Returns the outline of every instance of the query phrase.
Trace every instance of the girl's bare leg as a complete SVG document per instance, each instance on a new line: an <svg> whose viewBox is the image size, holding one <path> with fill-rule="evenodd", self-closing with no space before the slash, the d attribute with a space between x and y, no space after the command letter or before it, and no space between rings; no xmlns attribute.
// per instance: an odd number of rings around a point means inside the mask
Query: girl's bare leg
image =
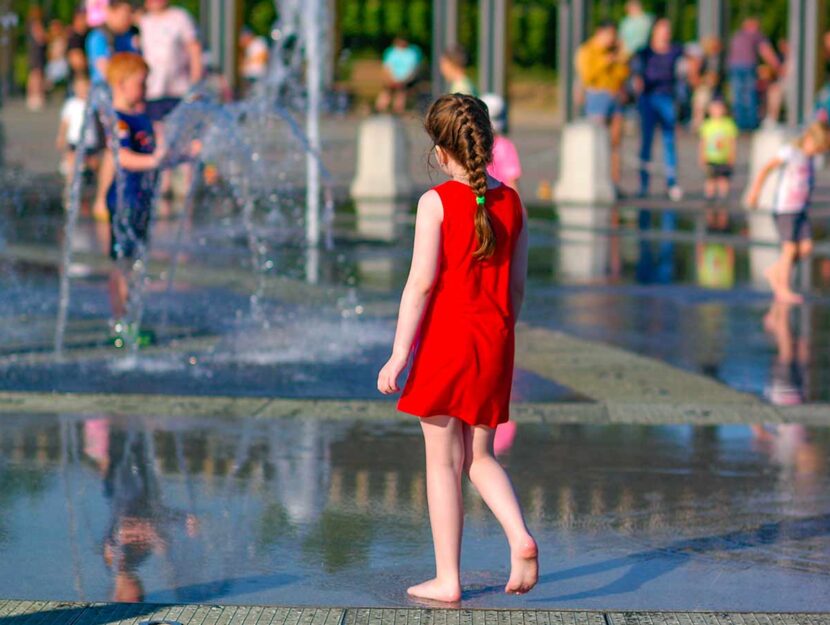
<svg viewBox="0 0 830 625"><path fill-rule="evenodd" d="M801 303L803 298L791 290L791 279L792 269L798 253L798 244L788 241L783 243L779 260L771 267L767 271L767 277L772 287L774 294L776 300L787 303Z"/></svg>
<svg viewBox="0 0 830 625"><path fill-rule="evenodd" d="M461 478L464 461L464 449L462 433L462 422L452 417L443 416L420 419L425 440L426 462L427 496L434 546L436 566L436 578L408 588L408 594L415 597L446 602L459 602L461 595L460 572L460 555L463 524L463 505L461 489Z"/></svg>
<svg viewBox="0 0 830 625"><path fill-rule="evenodd" d="M465 454L465 468L472 482L501 525L507 537L511 551L511 576L505 588L506 592L519 594L526 593L534 587L538 580L538 548L526 525L521 508L511 482L506 472L493 455L494 428L464 426Z"/></svg>
<svg viewBox="0 0 830 625"><path fill-rule="evenodd" d="M624 122L624 118L622 114L614 114L611 118L609 125L609 129L611 148L611 173L612 181L615 186L619 187L622 178L621 151L621 147L623 136Z"/></svg>

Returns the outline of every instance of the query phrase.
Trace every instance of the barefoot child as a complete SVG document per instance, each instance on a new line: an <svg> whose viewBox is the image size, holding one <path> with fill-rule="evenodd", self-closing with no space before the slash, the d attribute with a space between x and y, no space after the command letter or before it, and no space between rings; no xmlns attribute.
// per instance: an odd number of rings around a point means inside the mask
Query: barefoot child
<svg viewBox="0 0 830 625"><path fill-rule="evenodd" d="M728 108L722 99L713 99L707 107L707 116L700 128L699 161L705 172L706 177L704 193L707 200L726 200L730 192L730 185L737 153L737 139L739 132L737 126L728 113ZM713 211L707 218L710 227L725 231L728 226L728 212Z"/></svg>
<svg viewBox="0 0 830 625"><path fill-rule="evenodd" d="M463 520L462 473L466 473L505 531L511 549L511 574L504 591L517 594L528 592L538 580L537 545L529 532L509 478L493 454L495 427L507 421L514 360L514 326L522 305L527 265L526 215L516 192L486 175L495 137L485 104L473 96L454 94L440 97L429 109L424 123L440 167L451 179L424 194L419 201L412 266L403 294L392 355L378 375L378 390L386 395L399 391L397 380L415 347L413 364L398 407L401 411L420 417L426 452L427 495L436 562L436 578L407 589L412 597L451 602L461 598L460 553Z"/></svg>
<svg viewBox="0 0 830 625"><path fill-rule="evenodd" d="M775 158L765 165L752 185L747 201L751 209L756 207L765 182L774 169L780 170L774 202L773 213L781 241L781 253L777 262L767 269L766 276L777 300L790 303L801 303L803 298L791 290L790 283L793 265L796 260L806 260L812 251L811 227L808 215L808 208L814 185L815 158L830 148L830 138L827 126L821 122L814 122L795 143L783 147Z"/></svg>
<svg viewBox="0 0 830 625"><path fill-rule="evenodd" d="M162 157L162 151L156 147L152 123L145 113L144 86L149 68L140 55L128 52L116 53L108 62L107 79L112 89L113 103L117 118L116 125L117 136L108 138L119 146L118 158L120 167L124 169L123 209L119 215L117 179L110 185L107 197L107 206L110 216L110 256L115 262L110 275L110 298L116 334L121 334L126 329L122 320L126 316L129 291L127 262L136 256L140 247L146 246L149 233L152 203L157 173Z"/></svg>

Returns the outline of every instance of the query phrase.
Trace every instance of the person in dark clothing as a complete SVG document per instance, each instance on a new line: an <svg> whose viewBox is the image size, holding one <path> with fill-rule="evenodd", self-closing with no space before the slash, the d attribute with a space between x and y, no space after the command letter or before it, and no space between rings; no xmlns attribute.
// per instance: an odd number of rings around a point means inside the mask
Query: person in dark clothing
<svg viewBox="0 0 830 625"><path fill-rule="evenodd" d="M640 155L640 195L647 196L650 178L649 172L653 139L656 128L660 126L663 135L665 172L669 197L678 202L684 194L677 183L677 154L675 142L677 81L678 65L684 57L683 45L672 42L672 24L666 19L660 19L654 25L649 44L632 59L635 91L638 95L638 107L641 118L642 141Z"/></svg>
<svg viewBox="0 0 830 625"><path fill-rule="evenodd" d="M69 32L67 47L67 60L69 64L70 72L70 84L75 77L79 75L85 75L87 72L87 60L85 47L88 30L86 18L86 13L82 8L75 12Z"/></svg>
<svg viewBox="0 0 830 625"><path fill-rule="evenodd" d="M770 43L761 31L759 19L753 17L747 17L731 40L727 60L732 98L732 104L737 124L743 130L751 130L757 128L759 121L759 101L757 85L758 57L762 58L777 75L781 69L781 63Z"/></svg>

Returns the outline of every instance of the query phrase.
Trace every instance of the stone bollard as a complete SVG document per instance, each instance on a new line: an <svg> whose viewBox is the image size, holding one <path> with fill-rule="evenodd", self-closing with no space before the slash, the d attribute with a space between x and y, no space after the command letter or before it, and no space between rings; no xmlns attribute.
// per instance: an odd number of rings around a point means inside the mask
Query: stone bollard
<svg viewBox="0 0 830 625"><path fill-rule="evenodd" d="M381 200L410 199L413 189L409 168L408 143L404 126L399 118L389 115L377 115L364 120L359 127L356 174L351 186L351 196L356 200Z"/></svg>
<svg viewBox="0 0 830 625"><path fill-rule="evenodd" d="M611 177L610 148L610 139L608 131L603 125L582 120L567 124L563 129L561 137L559 176L554 192L554 202L587 203L609 203L615 200L615 192Z"/></svg>
<svg viewBox="0 0 830 625"><path fill-rule="evenodd" d="M747 211L747 221L750 240L754 243L760 242L766 245L750 245L750 278L755 285L766 285L765 270L778 259L778 234L771 214L774 204L777 177L774 173L768 178L760 195L756 210L750 210L746 205L746 198L753 182L764 165L777 154L781 147L794 138L792 132L780 125L760 129L753 134L750 151L749 170L749 182L743 196L743 202Z"/></svg>

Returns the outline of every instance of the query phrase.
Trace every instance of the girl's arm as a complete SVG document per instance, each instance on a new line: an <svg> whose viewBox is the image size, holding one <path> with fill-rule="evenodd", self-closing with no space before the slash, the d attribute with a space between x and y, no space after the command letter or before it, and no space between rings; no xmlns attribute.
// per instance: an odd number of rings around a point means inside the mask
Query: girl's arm
<svg viewBox="0 0 830 625"><path fill-rule="evenodd" d="M443 218L443 209L440 197L436 191L432 190L421 196L417 211L413 257L409 276L401 298L397 328L392 354L389 360L379 373L377 387L382 394L390 394L399 390L397 378L406 366L423 314L430 297L437 273L441 240L441 226Z"/></svg>
<svg viewBox="0 0 830 625"><path fill-rule="evenodd" d="M66 136L67 131L68 127L68 123L66 119L61 119L60 125L56 139L56 148L60 151L65 150L67 145Z"/></svg>
<svg viewBox="0 0 830 625"><path fill-rule="evenodd" d="M776 169L781 166L782 162L779 158L774 158L767 163L761 170L753 183L748 196L747 197L747 203L750 208L756 208L762 190L768 176Z"/></svg>
<svg viewBox="0 0 830 625"><path fill-rule="evenodd" d="M510 286L510 291L514 320L518 320L523 305L528 264L528 244L527 213L522 205L522 226L516 246L514 250L511 267Z"/></svg>

